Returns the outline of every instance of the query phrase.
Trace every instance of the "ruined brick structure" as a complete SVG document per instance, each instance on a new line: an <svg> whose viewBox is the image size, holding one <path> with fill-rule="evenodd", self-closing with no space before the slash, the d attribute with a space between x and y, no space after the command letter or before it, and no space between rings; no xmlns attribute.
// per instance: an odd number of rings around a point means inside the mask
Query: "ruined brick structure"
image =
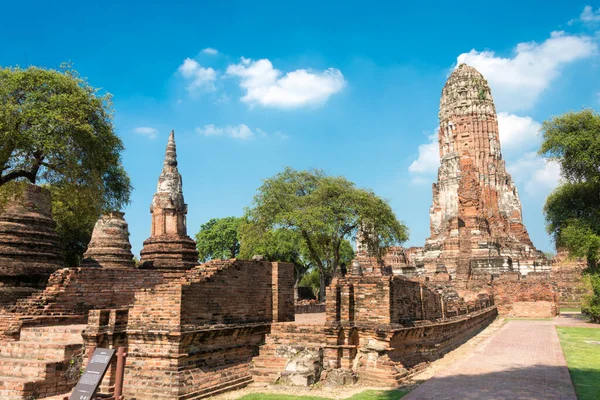
<svg viewBox="0 0 600 400"><path fill-rule="evenodd" d="M47 192L35 187L28 188L24 205L11 206L1 219L4 236L0 236L5 258L2 272L21 271L47 274L40 288L0 306L0 397L4 400L26 400L68 393L79 377L78 371L87 362L86 355L95 347L126 347L128 355L124 394L127 399L155 399L176 400L204 398L222 391L243 387L252 381L250 365L273 322L294 321L294 264L234 260L214 261L198 266L194 241L187 236L185 222L187 207L184 202L176 158L174 136L171 132L163 169L151 208L153 225L152 235L144 244L142 268L136 268L132 257L128 228L122 213L112 212L100 218L96 225L81 267L59 269L61 265L52 263L61 247L45 245L56 239L48 206L41 209L30 200ZM102 391L110 392L115 382L114 365L103 380ZM38 251L34 244L37 239L43 244Z"/></svg>
<svg viewBox="0 0 600 400"><path fill-rule="evenodd" d="M178 171L175 139L173 130L169 137L162 171L158 180L157 190L153 198L150 210L152 217L151 236L144 242L140 261L143 268L150 268L177 271L187 270L195 266L198 262L198 254L195 243L187 234L187 226L186 222L187 206L184 201L182 186L182 178Z"/></svg>
<svg viewBox="0 0 600 400"><path fill-rule="evenodd" d="M98 220L81 267L63 269L47 191L27 186L19 204L12 201L0 216L0 293L6 301L0 301L0 398L10 400L41 398L68 393L77 380L78 372L93 347L127 348L124 394L128 400L162 399L167 400L201 399L254 382L309 385L322 380L334 384L361 383L392 387L482 330L499 312L505 315L547 317L555 314L559 297L566 301L576 295L574 275L566 271L559 278L573 285L561 292L551 274L534 270L525 275L518 270L539 258L523 226L517 193L501 159L495 112L487 84L474 69L462 65L448 80L440 106L440 151L442 162L431 214L432 235L424 248L391 248L381 260L370 256L361 248L346 276L334 278L327 290L324 320L310 324L295 323L294 264L262 261L216 260L198 266L195 243L187 234L185 205L173 131L169 137L163 167L151 206L152 227L150 237L144 242L140 266L134 265L127 224L122 212L109 213ZM114 365L103 380L102 391L111 392L116 379Z"/></svg>
<svg viewBox="0 0 600 400"><path fill-rule="evenodd" d="M370 255L358 238L356 258L352 268L368 272L375 271L416 279L442 294L447 304L454 304L457 299L474 300L481 296L496 298L499 313L513 316L551 316L556 314L560 296L574 298L577 278L567 273L560 275L550 273L550 262L534 247L523 224L521 206L516 186L507 172L501 152L497 118L491 91L484 77L472 67L462 64L449 77L442 91L439 113L440 126L438 136L440 160L437 183L433 183L433 201L430 210L430 235L423 248L391 247L381 259Z"/></svg>
<svg viewBox="0 0 600 400"><path fill-rule="evenodd" d="M15 185L14 192L7 200L6 204L0 205L0 305L13 303L20 298L26 297L44 288L50 274L64 266L62 252L58 236L55 231L56 224L52 218L52 208L50 191L37 186L26 184Z"/></svg>
<svg viewBox="0 0 600 400"><path fill-rule="evenodd" d="M382 275L376 271L362 276L350 274L343 278L335 278L327 290L326 324L303 324L277 323L273 325L259 356L254 361L254 380L259 382L306 386L319 381L325 381L331 384L350 384L356 382L369 385L395 387L409 376L470 338L481 330L494 319L497 313L490 297L484 295L469 303L457 298L456 302L449 302L439 293L418 282L398 276Z"/></svg>
<svg viewBox="0 0 600 400"><path fill-rule="evenodd" d="M461 274L465 276L475 272L501 273L511 270L511 264L527 265L545 262L543 255L533 245L523 223L521 206L517 190L511 176L507 173L501 151L497 118L491 91L484 77L472 67L462 64L449 77L442 91L439 114L440 125L438 138L441 164L438 171L438 182L433 184L433 201L430 211L430 224L431 236L426 240L422 262L428 272L434 272L438 265L445 265L451 274ZM472 263L473 259L487 260L492 257L499 257L496 263Z"/></svg>
<svg viewBox="0 0 600 400"><path fill-rule="evenodd" d="M124 213L120 212L111 212L102 216L95 225L90 242L86 251L81 266L88 267L119 268L134 268L135 264L131 250L131 245L129 241L129 232L127 223L124 218Z"/></svg>

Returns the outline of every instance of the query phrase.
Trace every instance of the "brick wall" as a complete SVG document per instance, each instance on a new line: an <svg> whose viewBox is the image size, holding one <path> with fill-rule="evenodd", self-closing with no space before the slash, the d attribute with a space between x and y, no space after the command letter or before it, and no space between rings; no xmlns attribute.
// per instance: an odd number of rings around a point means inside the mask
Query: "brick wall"
<svg viewBox="0 0 600 400"><path fill-rule="evenodd" d="M206 263L187 272L182 278L141 291L136 296L134 305L130 308L127 335L129 357L125 377L125 396L130 399L192 399L201 398L244 386L251 382L250 368L252 358L258 354L258 348L274 320L289 321L294 319L293 264L272 262L227 260Z"/></svg>
<svg viewBox="0 0 600 400"><path fill-rule="evenodd" d="M413 373L465 342L486 327L497 315L496 307L489 307L472 313L434 322L421 320L412 327L362 325L358 323L353 326L330 325L325 327L316 325L275 324L260 351L260 356L254 360L254 378L261 383L277 383L290 374L300 375L305 374L306 386L314 383L313 378L335 384L350 384L356 382L365 385L395 387ZM315 369L298 371L288 366L299 358L309 356L310 363L318 362L303 350L307 349L322 356Z"/></svg>
<svg viewBox="0 0 600 400"><path fill-rule="evenodd" d="M292 264L286 263L272 262L272 285L273 307L273 321L276 322L293 321L295 313L294 292L294 269Z"/></svg>
<svg viewBox="0 0 600 400"><path fill-rule="evenodd" d="M525 278L521 278L517 272L516 274L505 274L501 276L493 281L493 289L494 302L498 308L499 314L504 316L519 317L529 317L542 318L551 317L557 314L557 300L558 300L556 283L551 280L549 274L545 273L531 273Z"/></svg>
<svg viewBox="0 0 600 400"><path fill-rule="evenodd" d="M136 292L143 288L150 288L162 282L162 275L156 271L106 269L100 268L65 268L57 271L50 276L46 289L27 298L21 299L14 305L6 307L3 311L6 320L12 320L11 325L0 318L0 335L14 336L25 320L26 325L41 323L47 324L60 323L66 318L74 320L86 321L88 310L126 307L132 303Z"/></svg>
<svg viewBox="0 0 600 400"><path fill-rule="evenodd" d="M339 322L344 323L353 322L359 324L393 324L416 320L442 318L441 296L418 282L397 276L365 276L363 277L336 278L327 289L327 300L326 305L327 321L331 323Z"/></svg>
<svg viewBox="0 0 600 400"><path fill-rule="evenodd" d="M553 266L551 274L552 280L556 282L558 291L558 301L561 306L570 307L580 307L583 297L590 293L591 289L588 284L582 280L584 267L585 266L574 264L559 265Z"/></svg>

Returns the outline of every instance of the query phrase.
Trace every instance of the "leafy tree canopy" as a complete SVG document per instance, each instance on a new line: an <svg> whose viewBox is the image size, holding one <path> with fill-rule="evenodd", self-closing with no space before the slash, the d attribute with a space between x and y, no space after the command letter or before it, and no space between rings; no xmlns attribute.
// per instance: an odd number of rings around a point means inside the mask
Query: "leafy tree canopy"
<svg viewBox="0 0 600 400"><path fill-rule="evenodd" d="M249 259L254 255L262 255L269 261L289 262L294 264L295 268L295 285L297 286L301 280L310 269L314 267L310 257L308 249L302 237L297 231L283 228L279 228L265 232L257 225L252 224L249 220L245 220L240 229L241 249L239 257L243 259ZM341 263L349 264L355 255L351 243L347 240L343 240L340 252L340 259ZM326 270L330 273L332 269L331 260L324 260L326 266Z"/></svg>
<svg viewBox="0 0 600 400"><path fill-rule="evenodd" d="M100 90L92 87L68 65L60 71L31 67L24 69L18 68L0 68L0 183L0 190L6 189L6 183L23 180L48 187L53 192L53 210L66 252L67 262L77 264L84 250L96 220L103 211L119 209L128 203L131 190L130 181L121 163L122 141L115 133L112 121L112 106L110 94L101 94Z"/></svg>
<svg viewBox="0 0 600 400"><path fill-rule="evenodd" d="M542 124L543 140L539 153L551 160L559 162L561 166L561 172L568 181L577 182L600 182L600 115L590 109L577 112L569 112L546 121Z"/></svg>
<svg viewBox="0 0 600 400"><path fill-rule="evenodd" d="M598 250L600 250L600 115L588 109L578 112L569 112L544 122L542 126L543 140L539 153L560 164L564 182L548 196L544 208L548 231L553 237L558 247L566 247L573 256L586 258L590 267L595 270L598 259Z"/></svg>
<svg viewBox="0 0 600 400"><path fill-rule="evenodd" d="M367 246L373 251L382 251L386 247L405 241L408 237L408 230L405 225L398 221L388 203L375 195L371 190L357 189L353 183L342 177L328 176L319 170L297 171L288 167L282 172L264 181L253 201L253 206L247 210L247 219L253 227L250 233L259 237L267 232L279 229L285 229L292 232L300 238L305 249L307 258L319 271L321 278L320 298L323 298L328 275L334 275L342 261L343 243L352 238L361 230Z"/></svg>
<svg viewBox="0 0 600 400"><path fill-rule="evenodd" d="M564 182L547 197L544 209L548 232L552 235L558 247L567 248L572 256L586 259L593 289L593 293L581 308L596 321L600 321L600 271L598 266L600 250L600 115L591 110L584 110L579 112L570 112L544 122L542 126L543 140L539 153L559 163Z"/></svg>
<svg viewBox="0 0 600 400"><path fill-rule="evenodd" d="M199 259L204 262L214 259L224 259L235 258L239 255L240 247L239 236L238 232L242 219L237 217L227 217L223 218L213 218L201 226L200 230L196 235L197 248L199 252Z"/></svg>

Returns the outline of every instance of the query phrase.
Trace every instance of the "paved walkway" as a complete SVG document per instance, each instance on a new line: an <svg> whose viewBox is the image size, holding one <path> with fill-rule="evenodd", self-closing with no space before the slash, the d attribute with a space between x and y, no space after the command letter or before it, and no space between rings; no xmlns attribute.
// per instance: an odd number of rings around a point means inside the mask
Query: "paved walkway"
<svg viewBox="0 0 600 400"><path fill-rule="evenodd" d="M402 400L443 399L511 399L576 400L575 392L571 382L567 366L553 321L513 320L508 322L487 340L476 347L471 354L446 368L405 396Z"/></svg>
<svg viewBox="0 0 600 400"><path fill-rule="evenodd" d="M555 317L553 321L556 326L578 327L589 328L593 328L600 329L600 324L589 323L587 317L578 312L564 312L559 315Z"/></svg>

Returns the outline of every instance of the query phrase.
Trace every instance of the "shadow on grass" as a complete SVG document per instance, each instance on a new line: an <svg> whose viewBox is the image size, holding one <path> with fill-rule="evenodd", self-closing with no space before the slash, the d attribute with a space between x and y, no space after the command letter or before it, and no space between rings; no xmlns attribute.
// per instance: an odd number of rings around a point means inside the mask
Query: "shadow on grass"
<svg viewBox="0 0 600 400"><path fill-rule="evenodd" d="M367 390L366 392L359 393L347 399L350 400L396 400L400 399L405 396L408 392L407 391L397 390L379 391L371 390Z"/></svg>
<svg viewBox="0 0 600 400"><path fill-rule="evenodd" d="M572 380L577 394L578 400L596 400L600 399L600 369L573 368L569 368Z"/></svg>

